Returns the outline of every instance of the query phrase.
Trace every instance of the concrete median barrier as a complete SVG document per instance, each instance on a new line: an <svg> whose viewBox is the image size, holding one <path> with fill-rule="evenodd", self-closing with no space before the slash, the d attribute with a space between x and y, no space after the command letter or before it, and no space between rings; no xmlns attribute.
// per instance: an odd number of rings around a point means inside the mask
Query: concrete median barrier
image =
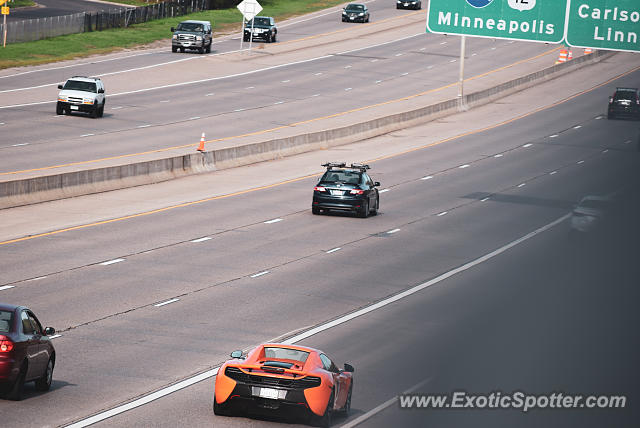
<svg viewBox="0 0 640 428"><path fill-rule="evenodd" d="M0 209L155 183L193 174L203 173L276 159L301 153L351 143L378 136L401 129L425 123L459 111L461 103L455 98L441 102L344 126L315 131L302 132L296 135L208 151L92 169L85 169L56 174L0 181ZM568 62L555 65L466 95L462 104L466 108L476 107L570 72L587 65L601 61L615 53L604 51L598 51L589 55L585 55Z"/></svg>

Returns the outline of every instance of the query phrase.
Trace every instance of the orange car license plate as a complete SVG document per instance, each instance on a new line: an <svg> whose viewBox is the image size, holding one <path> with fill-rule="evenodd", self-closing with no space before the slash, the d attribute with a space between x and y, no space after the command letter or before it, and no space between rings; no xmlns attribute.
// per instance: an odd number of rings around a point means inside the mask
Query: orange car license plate
<svg viewBox="0 0 640 428"><path fill-rule="evenodd" d="M260 388L259 395L259 396L263 398L274 399L278 399L278 390L270 388Z"/></svg>

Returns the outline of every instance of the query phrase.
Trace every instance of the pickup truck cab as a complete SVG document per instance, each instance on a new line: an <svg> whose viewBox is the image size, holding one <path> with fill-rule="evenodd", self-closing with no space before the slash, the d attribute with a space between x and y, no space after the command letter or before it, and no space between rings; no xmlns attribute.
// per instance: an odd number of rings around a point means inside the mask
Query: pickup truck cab
<svg viewBox="0 0 640 428"><path fill-rule="evenodd" d="M175 28L171 27L172 34L172 52L177 53L178 49L183 52L187 49L192 50L196 50L201 54L205 52L210 53L212 41L212 26L210 21L187 20L182 22Z"/></svg>

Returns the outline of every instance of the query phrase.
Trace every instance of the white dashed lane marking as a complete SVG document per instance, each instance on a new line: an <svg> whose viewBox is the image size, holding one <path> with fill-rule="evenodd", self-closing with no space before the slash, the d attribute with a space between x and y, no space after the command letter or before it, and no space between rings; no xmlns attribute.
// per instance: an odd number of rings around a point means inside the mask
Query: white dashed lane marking
<svg viewBox="0 0 640 428"><path fill-rule="evenodd" d="M328 254L329 254L340 250L341 248L342 247L337 247L335 248L334 248L325 252Z"/></svg>
<svg viewBox="0 0 640 428"><path fill-rule="evenodd" d="M15 286L7 285L8 286L4 286L0 287L0 291L7 290L13 288L15 288Z"/></svg>
<svg viewBox="0 0 640 428"><path fill-rule="evenodd" d="M429 180L433 178L432 176L424 176L426 177L422 177L421 180Z"/></svg>
<svg viewBox="0 0 640 428"><path fill-rule="evenodd" d="M84 134L79 137L86 137L93 136L96 134L90 133L88 134Z"/></svg>
<svg viewBox="0 0 640 428"><path fill-rule="evenodd" d="M553 171L549 173L549 175L553 175L557 173L557 171Z"/></svg>
<svg viewBox="0 0 640 428"><path fill-rule="evenodd" d="M498 158L503 157L503 154L498 154L494 155L494 158Z"/></svg>
<svg viewBox="0 0 640 428"><path fill-rule="evenodd" d="M581 160L577 162L577 164L581 164L585 162L584 160Z"/></svg>
<svg viewBox="0 0 640 428"><path fill-rule="evenodd" d="M388 234L393 234L401 230L402 229L397 228L386 232Z"/></svg>
<svg viewBox="0 0 640 428"><path fill-rule="evenodd" d="M266 224L271 224L276 223L284 220L281 218L277 218L275 219L270 220L263 222Z"/></svg>
<svg viewBox="0 0 640 428"><path fill-rule="evenodd" d="M193 243L198 243L213 239L210 237L203 237L190 241Z"/></svg>
<svg viewBox="0 0 640 428"><path fill-rule="evenodd" d="M101 263L99 264L105 266L121 262L125 260L126 259L120 258L116 258L118 259L115 259L107 261Z"/></svg>
<svg viewBox="0 0 640 428"><path fill-rule="evenodd" d="M17 147L29 145L29 143L17 143L19 144L14 144L10 146L12 147Z"/></svg>
<svg viewBox="0 0 640 428"><path fill-rule="evenodd" d="M470 165L469 164L465 164L458 167L461 169L468 168Z"/></svg>
<svg viewBox="0 0 640 428"><path fill-rule="evenodd" d="M384 193L389 191L389 189L387 188L385 189L383 189L378 192L380 193Z"/></svg>
<svg viewBox="0 0 640 428"><path fill-rule="evenodd" d="M252 275L249 277L253 278L256 278L267 274L271 272L267 270L268 271L263 271Z"/></svg>
<svg viewBox="0 0 640 428"><path fill-rule="evenodd" d="M181 299L175 298L153 305L156 307L159 307L173 303L178 301Z"/></svg>
<svg viewBox="0 0 640 428"><path fill-rule="evenodd" d="M525 186L526 184L527 183L522 183L520 184L516 187L520 188Z"/></svg>
<svg viewBox="0 0 640 428"><path fill-rule="evenodd" d="M526 148L531 147L533 145L530 143L528 143L524 145L521 147Z"/></svg>
<svg viewBox="0 0 640 428"><path fill-rule="evenodd" d="M436 215L439 216L443 216L447 214L448 212L449 211L446 211L442 212Z"/></svg>
<svg viewBox="0 0 640 428"><path fill-rule="evenodd" d="M51 336L49 336L49 339L53 339L58 338L63 336L60 334L55 334Z"/></svg>

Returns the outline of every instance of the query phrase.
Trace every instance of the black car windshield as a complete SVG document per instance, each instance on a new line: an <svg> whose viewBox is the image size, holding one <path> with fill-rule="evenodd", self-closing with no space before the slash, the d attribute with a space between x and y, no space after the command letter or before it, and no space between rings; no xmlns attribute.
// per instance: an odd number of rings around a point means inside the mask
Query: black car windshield
<svg viewBox="0 0 640 428"><path fill-rule="evenodd" d="M254 20L254 25L269 26L270 26L270 19L265 17L255 17Z"/></svg>
<svg viewBox="0 0 640 428"><path fill-rule="evenodd" d="M360 12L364 10L364 5L360 4L349 4L346 8L346 10L356 12Z"/></svg>
<svg viewBox="0 0 640 428"><path fill-rule="evenodd" d="M635 91L629 90L620 90L616 92L614 96L614 100L634 100L635 98Z"/></svg>
<svg viewBox="0 0 640 428"><path fill-rule="evenodd" d="M69 90L76 90L80 91L96 93L97 91L96 87L96 83L84 81L69 80L64 84L64 89Z"/></svg>
<svg viewBox="0 0 640 428"><path fill-rule="evenodd" d="M180 23L177 28L178 31L203 32L203 25L198 23Z"/></svg>
<svg viewBox="0 0 640 428"><path fill-rule="evenodd" d="M9 311L0 311L0 333L6 333L10 332L11 328L13 313Z"/></svg>
<svg viewBox="0 0 640 428"><path fill-rule="evenodd" d="M293 360L298 361L303 363L306 362L309 352L293 349L288 348L272 347L265 347L264 350L265 358L272 359L280 359Z"/></svg>
<svg viewBox="0 0 640 428"><path fill-rule="evenodd" d="M323 182L339 182L353 184L358 184L360 181L360 172L347 170L328 170L323 176L321 180Z"/></svg>

